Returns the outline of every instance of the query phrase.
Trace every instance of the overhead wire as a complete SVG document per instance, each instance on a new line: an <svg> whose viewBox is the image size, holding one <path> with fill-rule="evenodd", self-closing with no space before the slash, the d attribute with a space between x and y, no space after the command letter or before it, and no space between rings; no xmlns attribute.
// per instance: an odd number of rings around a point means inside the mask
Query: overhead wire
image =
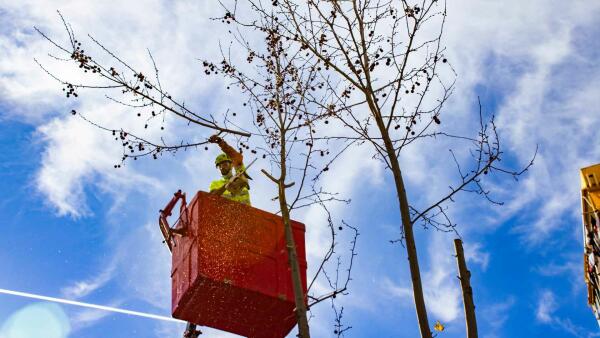
<svg viewBox="0 0 600 338"><path fill-rule="evenodd" d="M4 289L0 289L0 294L4 294L29 298L71 305L84 307L113 312L142 317L159 320L166 321L181 323L185 323L185 322L175 318L135 311L106 306L87 303L65 299L34 294L11 290Z"/></svg>

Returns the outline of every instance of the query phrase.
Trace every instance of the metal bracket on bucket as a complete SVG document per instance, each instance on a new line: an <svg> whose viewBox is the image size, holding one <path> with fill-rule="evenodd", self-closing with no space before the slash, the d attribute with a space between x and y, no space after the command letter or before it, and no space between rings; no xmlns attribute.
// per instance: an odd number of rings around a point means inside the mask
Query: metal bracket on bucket
<svg viewBox="0 0 600 338"><path fill-rule="evenodd" d="M164 239L163 243L166 243L171 252L174 245L175 247L174 237L175 235L180 236L184 236L187 225L187 209L186 194L179 189L163 210L159 210L159 219L158 221L160 229ZM167 219L172 213L172 211L179 199L183 200L180 207L180 216L175 228L171 228Z"/></svg>

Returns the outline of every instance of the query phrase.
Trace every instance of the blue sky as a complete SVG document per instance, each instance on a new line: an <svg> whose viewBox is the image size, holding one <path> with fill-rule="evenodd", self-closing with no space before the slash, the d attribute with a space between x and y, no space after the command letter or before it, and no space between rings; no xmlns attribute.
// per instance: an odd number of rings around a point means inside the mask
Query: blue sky
<svg viewBox="0 0 600 338"><path fill-rule="evenodd" d="M128 125L133 121L128 111L90 93L84 100L66 101L58 85L34 64L34 57L46 62L50 46L31 31L33 24L60 38L65 36L55 10L60 8L81 37L91 32L132 63L147 70L146 48L152 50L163 73L164 85L198 111L224 112L235 101L218 80L200 78L201 68L196 59L219 55L212 47L221 38L208 18L217 11L216 5L185 2L147 1L143 7L115 2L62 1L51 4L34 0L16 3L0 0L0 202L2 239L0 243L0 288L58 297L170 316L169 256L155 224L157 212L179 187L190 193L205 188L217 174L211 163L217 149L187 152L156 162L145 160L129 163L120 171L112 169L121 152L109 137L67 113L74 107L108 126L115 121ZM463 237L472 280L481 337L600 337L598 325L586 303L582 264L578 168L600 162L600 82L599 49L600 5L578 2L565 6L561 1L458 1L450 3L445 40L449 57L458 75L456 91L445 110L450 129L468 128L480 96L485 112L496 116L508 165L525 165L538 145L536 165L519 181L492 179L486 185L506 204L498 208L466 194L450 207ZM324 185L353 200L349 206L334 206L334 217L359 227L358 254L349 295L339 300L351 329L346 337L414 337L418 335L404 248L388 242L398 237L398 214L390 179L376 161L369 161L370 149L354 148L330 171L344 174L325 176ZM27 321L52 333L48 338L141 337L180 337L182 325L64 305L52 306L28 299L0 294L0 338L29 338ZM448 328L437 337L464 337L464 322L452 245L453 236L418 228L416 232L430 321L441 320ZM446 144L441 142L424 152L418 148L403 157L410 198L418 205L433 200L455 179ZM307 225L308 264L315 264L327 240L323 214L311 208L294 216ZM311 326L314 337L332 337L333 321L328 304L315 308ZM265 178L254 173L253 205L272 211L274 191ZM173 121L166 120L167 137L175 137ZM234 337L225 333L207 330L206 337ZM342 252L349 239L341 235ZM454 148L464 152L467 148L455 143Z"/></svg>

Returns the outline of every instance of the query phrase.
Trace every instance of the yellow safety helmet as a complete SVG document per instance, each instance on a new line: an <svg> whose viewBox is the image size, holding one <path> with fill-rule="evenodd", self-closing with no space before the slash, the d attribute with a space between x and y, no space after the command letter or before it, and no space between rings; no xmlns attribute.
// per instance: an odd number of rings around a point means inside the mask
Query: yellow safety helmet
<svg viewBox="0 0 600 338"><path fill-rule="evenodd" d="M218 155L215 160L215 166L217 166L221 163L225 161L231 161L230 157L226 154L224 153L222 153Z"/></svg>

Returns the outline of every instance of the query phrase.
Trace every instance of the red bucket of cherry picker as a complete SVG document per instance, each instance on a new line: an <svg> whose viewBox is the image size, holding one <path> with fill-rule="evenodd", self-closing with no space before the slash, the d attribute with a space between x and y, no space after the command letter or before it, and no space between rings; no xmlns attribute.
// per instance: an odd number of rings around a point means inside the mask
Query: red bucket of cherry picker
<svg viewBox="0 0 600 338"><path fill-rule="evenodd" d="M296 324L294 296L285 242L283 221L281 217L252 207L199 191L188 206L182 205L179 222L165 236L172 251L172 314L175 318L253 338L284 338ZM304 294L306 291L305 226L292 220L292 226L301 272Z"/></svg>

